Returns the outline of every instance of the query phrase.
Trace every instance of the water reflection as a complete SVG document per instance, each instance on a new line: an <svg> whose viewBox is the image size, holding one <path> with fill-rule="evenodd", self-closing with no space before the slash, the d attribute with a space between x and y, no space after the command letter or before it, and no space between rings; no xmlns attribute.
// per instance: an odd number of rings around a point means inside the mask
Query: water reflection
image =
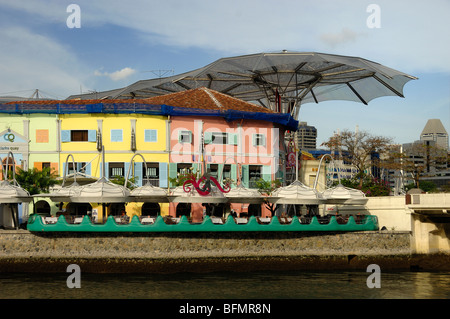
<svg viewBox="0 0 450 319"><path fill-rule="evenodd" d="M374 298L379 299L429 299L450 298L450 272L395 272L381 273L381 288L368 288L366 282L369 273L352 271L346 272L303 272L220 273L159 275L149 274L132 275L128 274L81 274L81 289L68 288L66 284L68 274L0 274L0 299L31 299L35 298L46 299L77 299L81 298L94 299L132 299L136 298L143 299L253 299L257 298L284 299L320 299L325 298L338 299L342 298L349 299L357 298L364 299Z"/></svg>

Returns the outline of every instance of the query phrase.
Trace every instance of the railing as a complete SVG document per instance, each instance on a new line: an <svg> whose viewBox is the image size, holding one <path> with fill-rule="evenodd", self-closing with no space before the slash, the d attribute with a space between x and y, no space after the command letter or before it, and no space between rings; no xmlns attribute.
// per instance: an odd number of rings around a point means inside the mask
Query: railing
<svg viewBox="0 0 450 319"><path fill-rule="evenodd" d="M183 232L246 231L331 231L335 232L342 231L373 231L378 230L378 221L376 216L370 215L350 215L346 220L346 216L342 216L342 221L338 220L340 216L331 215L323 216L303 216L267 218L263 218L252 216L248 218L233 218L231 215L219 222L211 217L207 216L199 223L194 223L185 216L177 218L167 216L163 217L161 216L153 217L145 216L142 218L135 216L129 220L125 220L126 216L109 216L103 224L94 224L86 214L79 223L75 223L75 219L80 217L74 217L74 224L68 223L65 216L60 216L57 221L51 224L46 222L39 215L33 214L30 218L27 226L29 231L67 231L106 232Z"/></svg>

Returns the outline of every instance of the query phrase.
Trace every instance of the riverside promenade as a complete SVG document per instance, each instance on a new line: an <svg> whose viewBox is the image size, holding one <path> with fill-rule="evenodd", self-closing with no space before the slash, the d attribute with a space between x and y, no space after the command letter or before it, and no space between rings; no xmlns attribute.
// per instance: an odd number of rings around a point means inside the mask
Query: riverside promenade
<svg viewBox="0 0 450 319"><path fill-rule="evenodd" d="M406 196L371 198L365 207L352 207L351 210L364 209L364 212L379 216L380 231L348 232L247 232L219 233L215 232L191 233L74 233L67 232L51 233L34 233L24 230L0 230L0 272L65 272L69 264L78 264L83 272L96 273L165 273L188 272L228 271L315 270L366 270L368 265L376 264L385 270L450 270L450 234L446 216L448 210L442 208L450 198L448 194L424 196L417 198L405 200Z"/></svg>

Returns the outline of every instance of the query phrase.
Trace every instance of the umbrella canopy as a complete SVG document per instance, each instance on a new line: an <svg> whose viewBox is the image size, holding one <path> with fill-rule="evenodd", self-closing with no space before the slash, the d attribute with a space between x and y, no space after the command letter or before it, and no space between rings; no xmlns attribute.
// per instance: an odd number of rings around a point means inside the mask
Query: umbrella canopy
<svg viewBox="0 0 450 319"><path fill-rule="evenodd" d="M336 187L330 188L322 192L322 196L326 201L326 203L333 204L346 204L359 205L357 204L363 205L367 203L368 199L362 191L355 189L346 187L339 183Z"/></svg>
<svg viewBox="0 0 450 319"><path fill-rule="evenodd" d="M154 186L147 182L145 186L138 187L132 190L129 197L130 201L139 202L154 202L158 203L163 202L168 202L167 193L164 189Z"/></svg>
<svg viewBox="0 0 450 319"><path fill-rule="evenodd" d="M52 191L49 193L45 193L34 195L34 197L46 197L50 198L53 202L72 202L72 199L80 195L81 186L75 181L71 185L62 187L56 188Z"/></svg>
<svg viewBox="0 0 450 319"><path fill-rule="evenodd" d="M80 203L92 202L99 203L121 203L129 201L130 191L123 186L115 184L103 177L93 183L80 187L79 191L77 196L73 197L70 201Z"/></svg>
<svg viewBox="0 0 450 319"><path fill-rule="evenodd" d="M19 186L11 184L11 183L5 180L0 183L0 204L7 203L16 203L29 202L33 199L32 198L28 192L24 189Z"/></svg>
<svg viewBox="0 0 450 319"><path fill-rule="evenodd" d="M301 183L301 182L297 180L287 186L281 187L272 192L272 196L268 198L269 201L278 204L295 204L316 205L321 204L325 202L320 193L314 189L308 187Z"/></svg>
<svg viewBox="0 0 450 319"><path fill-rule="evenodd" d="M16 180L15 175L16 168L15 167L15 162L14 155L10 150L7 156L6 163L5 167L9 167L10 164L9 161L12 160L11 164L13 165L12 171L13 179L12 178L13 183L12 184L7 180L8 176L7 171L6 173L3 165L2 168L3 180L0 184L0 203L15 203L28 202L32 201L32 197L30 196L29 192L22 188L20 186ZM1 159L0 157L0 162L4 162Z"/></svg>
<svg viewBox="0 0 450 319"><path fill-rule="evenodd" d="M263 202L264 198L258 190L254 189L245 188L242 184L239 184L238 186L232 189L227 193L225 193L225 197L227 198L230 203L242 203L259 204Z"/></svg>
<svg viewBox="0 0 450 319"><path fill-rule="evenodd" d="M164 78L147 80L137 82L120 90L114 90L107 96L111 98L143 98L202 87L206 87L246 101L257 101L264 106L280 112L291 112L297 118L300 104L333 100L347 100L359 102L366 104L373 99L383 96L398 96L403 97L403 87L409 81L417 78L374 62L358 57L337 55L313 52L292 52L284 50L280 52L251 54L220 59L204 67L182 74Z"/></svg>

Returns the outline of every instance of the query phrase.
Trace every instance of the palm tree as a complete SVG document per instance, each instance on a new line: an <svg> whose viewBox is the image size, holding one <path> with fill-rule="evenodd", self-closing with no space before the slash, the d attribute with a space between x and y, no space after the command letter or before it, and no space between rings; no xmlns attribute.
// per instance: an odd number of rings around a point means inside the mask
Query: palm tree
<svg viewBox="0 0 450 319"><path fill-rule="evenodd" d="M30 193L30 195L33 195L41 193L48 193L50 188L60 182L56 179L57 176L55 172L50 170L50 168L43 168L41 171L36 168L31 168L27 170L24 170L17 166L16 171L15 178L19 185Z"/></svg>

